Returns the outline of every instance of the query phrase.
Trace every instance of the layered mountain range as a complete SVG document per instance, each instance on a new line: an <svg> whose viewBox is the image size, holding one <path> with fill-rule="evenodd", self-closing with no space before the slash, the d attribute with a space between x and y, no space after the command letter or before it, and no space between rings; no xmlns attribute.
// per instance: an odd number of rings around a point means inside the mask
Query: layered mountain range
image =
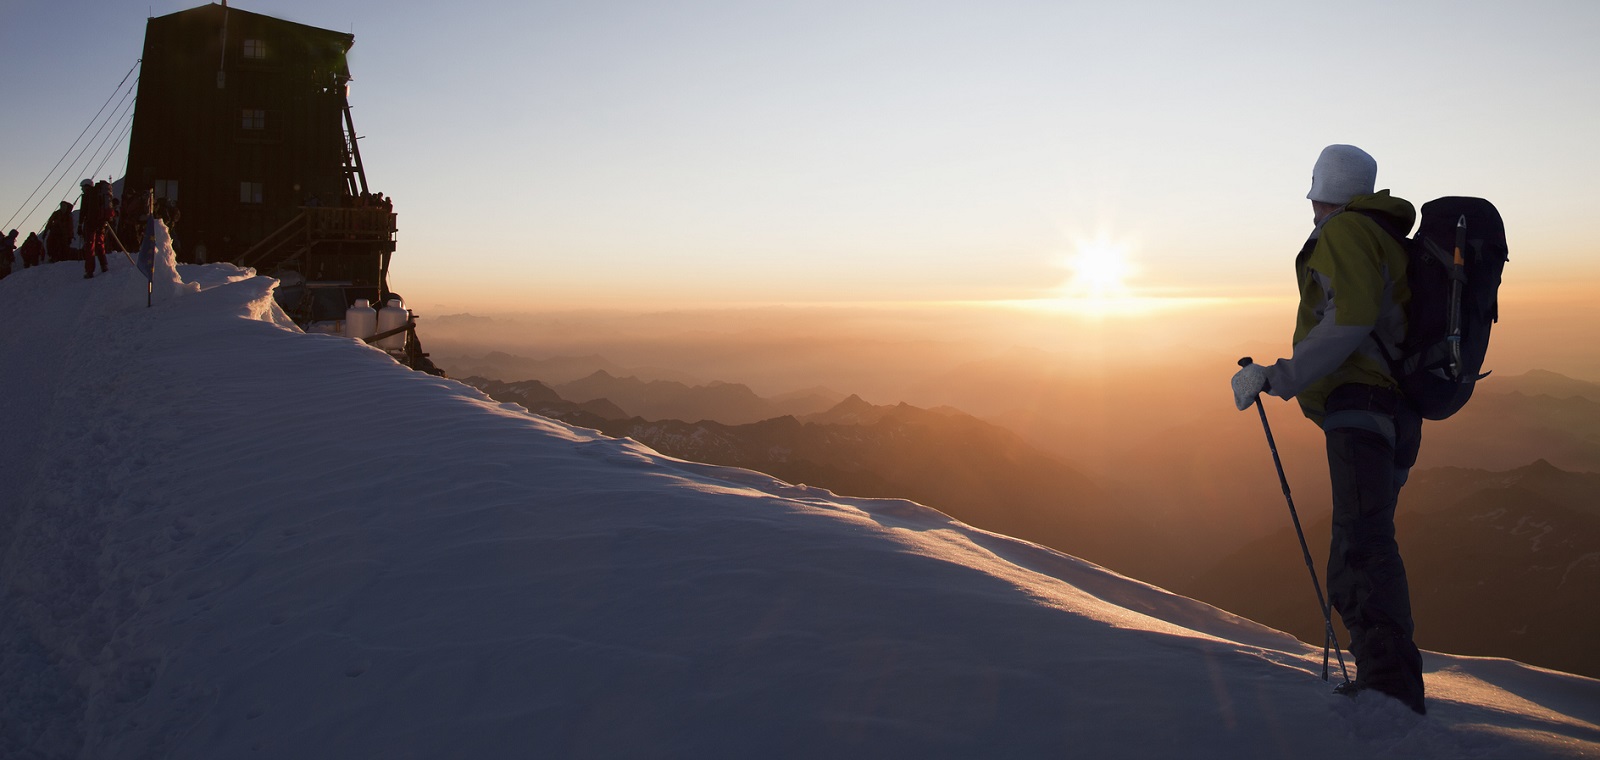
<svg viewBox="0 0 1600 760"><path fill-rule="evenodd" d="M578 409L590 411L605 419L622 419L635 416L645 419L712 420L731 425L745 424L787 415L802 416L825 411L844 400L844 395L825 388L806 389L770 398L761 397L744 384L716 382L694 385L675 380L643 379L635 376L619 377L607 370L601 369L571 380L547 384L539 380L504 382L469 373L466 380L498 399L520 403L532 409L525 401L543 405L544 409L558 413ZM551 360L561 364L582 360Z"/></svg>
<svg viewBox="0 0 1600 760"><path fill-rule="evenodd" d="M539 414L636 440L677 458L746 468L849 495L907 498L935 508L972 525L1051 546L1320 642L1321 618L1258 425L1218 415L1148 436L1122 456L1128 468L1111 478L1089 475L1009 430L948 407L880 405L820 388L769 400L738 384L643 380L600 370L561 383L465 379L498 400L516 402ZM1397 523L1412 580L1419 644L1432 649L1501 656L1600 677L1600 654L1588 650L1600 627L1592 600L1600 597L1600 474L1573 470L1600 469L1600 386L1550 373L1531 373L1485 384L1465 413L1426 428L1423 461L1404 493ZM1310 545L1320 567L1327 543L1326 477L1313 427L1276 409L1272 412Z"/></svg>
<svg viewBox="0 0 1600 760"><path fill-rule="evenodd" d="M574 402L560 398L572 385L551 387L537 381L503 382L470 377L463 379L498 400L518 403L537 413L614 436L632 438L673 457L760 471L793 483L811 485L854 496L905 498L938 509L968 524L1061 549L1132 575L1151 568L1165 553L1148 551L1157 531L1130 512L1106 508L1111 498L1089 478L1002 428L949 408L929 410L906 405L873 405L853 395L822 411L798 415L790 414L744 424L617 416L618 406L605 399ZM654 393L675 397L680 389L669 384L608 377L587 379L577 387L613 386L638 399ZM700 388L701 393L744 399L748 389L721 384ZM824 391L789 403L798 409L813 403Z"/></svg>

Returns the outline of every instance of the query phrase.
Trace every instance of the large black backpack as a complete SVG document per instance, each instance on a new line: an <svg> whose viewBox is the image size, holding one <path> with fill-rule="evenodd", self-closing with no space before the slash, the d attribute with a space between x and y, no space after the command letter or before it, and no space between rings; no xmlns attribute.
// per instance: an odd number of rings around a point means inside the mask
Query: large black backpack
<svg viewBox="0 0 1600 760"><path fill-rule="evenodd" d="M1489 373L1481 373L1493 324L1499 320L1497 294L1508 253L1503 222L1496 208L1486 199L1466 197L1444 197L1423 204L1417 232L1409 239L1382 225L1403 242L1408 254L1407 278L1412 296L1407 311L1408 329L1397 356L1388 356L1391 371L1409 401L1425 419L1442 420L1452 415L1468 402L1477 382Z"/></svg>
<svg viewBox="0 0 1600 760"><path fill-rule="evenodd" d="M92 185L87 185L83 190L79 213L78 227L80 231L91 232L100 224L100 216L102 209L102 196L99 189Z"/></svg>

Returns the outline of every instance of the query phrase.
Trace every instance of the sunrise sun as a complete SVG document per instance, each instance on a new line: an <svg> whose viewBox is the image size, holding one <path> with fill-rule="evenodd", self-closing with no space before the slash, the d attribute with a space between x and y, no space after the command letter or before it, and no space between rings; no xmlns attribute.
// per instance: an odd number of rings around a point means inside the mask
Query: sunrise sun
<svg viewBox="0 0 1600 760"><path fill-rule="evenodd" d="M1133 272L1125 246L1101 238L1090 241L1080 241L1073 256L1068 263L1073 275L1066 288L1068 296L1100 299L1125 297L1130 295L1126 280Z"/></svg>
<svg viewBox="0 0 1600 760"><path fill-rule="evenodd" d="M1062 306L1093 312L1117 311L1118 305L1128 303L1135 296L1127 283L1137 270L1132 262L1127 244L1102 236L1096 238L1076 240L1071 253L1062 260L1061 264L1071 275L1060 288L1057 297Z"/></svg>

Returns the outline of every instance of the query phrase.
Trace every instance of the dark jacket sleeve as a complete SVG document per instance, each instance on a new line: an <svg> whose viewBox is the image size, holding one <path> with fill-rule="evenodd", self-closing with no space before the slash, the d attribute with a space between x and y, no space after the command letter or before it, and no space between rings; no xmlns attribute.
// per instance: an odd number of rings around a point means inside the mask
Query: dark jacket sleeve
<svg viewBox="0 0 1600 760"><path fill-rule="evenodd" d="M1312 383L1334 372L1356 351L1371 332L1372 326L1340 324L1337 299L1328 278L1316 272L1311 273L1322 287L1326 296L1325 305L1320 320L1294 347L1292 356L1278 361L1265 368L1269 385L1267 393L1285 399L1291 399Z"/></svg>

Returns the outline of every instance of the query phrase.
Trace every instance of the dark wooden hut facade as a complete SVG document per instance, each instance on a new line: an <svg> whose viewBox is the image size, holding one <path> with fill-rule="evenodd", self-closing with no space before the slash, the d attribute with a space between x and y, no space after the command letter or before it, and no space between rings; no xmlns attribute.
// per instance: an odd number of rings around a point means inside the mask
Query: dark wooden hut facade
<svg viewBox="0 0 1600 760"><path fill-rule="evenodd" d="M356 296L379 302L387 293L387 265L394 248L395 218L390 209L370 203L347 97L350 75L346 58L354 36L214 4L148 19L124 186L177 201L183 217L175 233L181 261L227 261L308 284L301 302L285 305L309 320L313 307L329 318Z"/></svg>

